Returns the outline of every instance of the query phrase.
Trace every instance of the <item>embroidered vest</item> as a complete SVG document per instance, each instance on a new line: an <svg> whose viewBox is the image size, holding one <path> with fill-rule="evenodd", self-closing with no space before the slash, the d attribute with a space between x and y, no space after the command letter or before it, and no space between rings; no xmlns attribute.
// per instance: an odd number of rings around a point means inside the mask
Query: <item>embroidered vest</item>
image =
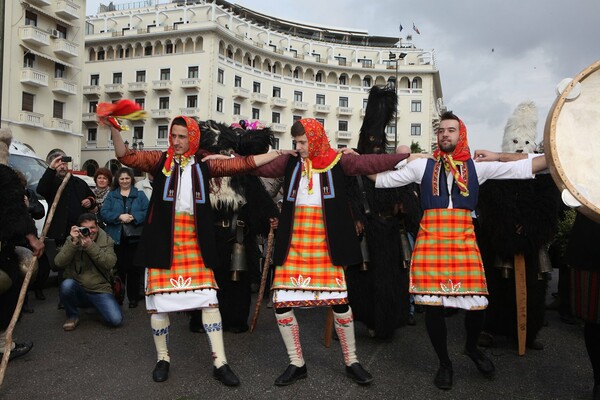
<svg viewBox="0 0 600 400"><path fill-rule="evenodd" d="M424 210L429 209L448 208L450 195L452 198L453 208L457 208L470 210L474 210L477 204L479 188L479 185L473 160L469 159L463 165L459 166L461 173L465 179L470 194L466 197L461 195L458 187L453 181L450 194L448 193L447 178L447 174L441 162L429 159L421 182L421 205Z"/></svg>

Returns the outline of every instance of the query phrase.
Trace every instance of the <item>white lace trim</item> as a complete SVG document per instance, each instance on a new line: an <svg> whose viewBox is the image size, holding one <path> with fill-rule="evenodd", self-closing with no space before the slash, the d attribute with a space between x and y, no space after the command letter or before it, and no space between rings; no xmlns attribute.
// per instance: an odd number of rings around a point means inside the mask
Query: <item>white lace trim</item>
<svg viewBox="0 0 600 400"><path fill-rule="evenodd" d="M415 294L414 297L415 304L426 305L444 306L445 307L458 308L468 310L481 310L487 308L488 302L487 297L474 295L462 296L451 296L429 295Z"/></svg>

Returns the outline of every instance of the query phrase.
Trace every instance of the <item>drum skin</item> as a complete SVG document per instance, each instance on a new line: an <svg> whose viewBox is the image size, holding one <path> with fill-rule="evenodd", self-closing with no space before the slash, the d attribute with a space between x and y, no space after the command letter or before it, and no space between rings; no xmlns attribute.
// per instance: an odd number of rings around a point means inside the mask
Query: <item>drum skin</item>
<svg viewBox="0 0 600 400"><path fill-rule="evenodd" d="M585 69L570 82L554 102L547 117L544 134L544 149L551 174L559 189L568 191L581 205L577 210L592 219L600 223L600 61L596 61Z"/></svg>

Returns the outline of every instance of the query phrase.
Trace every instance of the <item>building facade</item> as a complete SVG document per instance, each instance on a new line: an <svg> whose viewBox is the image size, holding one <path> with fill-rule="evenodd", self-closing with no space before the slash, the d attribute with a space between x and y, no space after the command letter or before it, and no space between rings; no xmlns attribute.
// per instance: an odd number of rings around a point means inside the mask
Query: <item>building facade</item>
<svg viewBox="0 0 600 400"><path fill-rule="evenodd" d="M1 126L11 128L14 138L32 147L40 157L45 158L52 149L60 148L73 157L75 169L82 165L80 157L82 142L82 103L81 86L84 46L85 7L74 1L64 0L23 0L2 2L4 14L3 25L2 55Z"/></svg>
<svg viewBox="0 0 600 400"><path fill-rule="evenodd" d="M96 15L88 16L85 33L85 61L83 70L82 159L84 169L111 164L116 167L108 128L97 125L94 113L98 103L130 98L142 105L149 113L147 120L133 122L123 135L130 145L150 149L167 149L169 120L179 114L231 124L243 119L262 121L273 129L278 148L292 148L293 144L289 131L293 121L311 116L323 122L333 147L356 146L369 90L373 85L397 84L399 99L397 122L388 128L388 140L402 144L418 143L422 149L430 151L442 92L433 52L418 49L408 40L403 41L396 38L369 36L367 32L308 25L264 15L225 1L180 1L171 2L145 1L103 9Z"/></svg>

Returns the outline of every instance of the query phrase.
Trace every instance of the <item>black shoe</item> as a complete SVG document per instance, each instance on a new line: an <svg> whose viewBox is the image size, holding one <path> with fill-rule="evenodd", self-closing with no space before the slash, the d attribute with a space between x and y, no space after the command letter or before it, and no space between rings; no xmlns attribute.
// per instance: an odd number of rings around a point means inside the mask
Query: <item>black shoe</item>
<svg viewBox="0 0 600 400"><path fill-rule="evenodd" d="M350 365L351 366L346 366L346 375L354 381L360 385L367 385L371 383L373 379L372 375L364 369L360 363L357 362Z"/></svg>
<svg viewBox="0 0 600 400"><path fill-rule="evenodd" d="M218 368L213 367L213 377L221 382L227 386L237 386L241 384L238 378L229 366L230 365L226 364Z"/></svg>
<svg viewBox="0 0 600 400"><path fill-rule="evenodd" d="M164 360L159 360L161 361L158 361L153 371L153 380L156 382L163 382L167 380L168 379L170 363L169 362Z"/></svg>
<svg viewBox="0 0 600 400"><path fill-rule="evenodd" d="M407 321L407 325L411 326L415 326L416 325L416 321L414 317L414 315L409 315Z"/></svg>
<svg viewBox="0 0 600 400"><path fill-rule="evenodd" d="M453 372L452 368L440 365L438 370L434 379L434 383L436 387L442 390L450 390L453 385Z"/></svg>
<svg viewBox="0 0 600 400"><path fill-rule="evenodd" d="M11 350L9 357L9 361L22 356L26 354L31 350L33 346L33 342L27 342L25 343L15 343L15 347ZM0 357L2 357L4 353L0 353Z"/></svg>
<svg viewBox="0 0 600 400"><path fill-rule="evenodd" d="M300 367L290 364L287 368L282 375L281 375L276 379L274 384L277 386L286 386L295 383L297 380L307 378L307 371L306 364Z"/></svg>
<svg viewBox="0 0 600 400"><path fill-rule="evenodd" d="M42 300L42 301L46 299L46 298L42 290L43 289L35 289L34 292L35 298L38 300Z"/></svg>
<svg viewBox="0 0 600 400"><path fill-rule="evenodd" d="M229 332L237 334L238 333L242 333L248 331L249 329L248 325L244 325L246 326L233 326L228 329Z"/></svg>
<svg viewBox="0 0 600 400"><path fill-rule="evenodd" d="M478 349L471 351L465 348L464 354L471 358L475 364L477 368L484 376L489 378L493 377L495 372L495 368L492 362L483 352Z"/></svg>
<svg viewBox="0 0 600 400"><path fill-rule="evenodd" d="M132 300L134 301L129 301L128 307L131 308L135 308L139 305L138 304L137 300Z"/></svg>

